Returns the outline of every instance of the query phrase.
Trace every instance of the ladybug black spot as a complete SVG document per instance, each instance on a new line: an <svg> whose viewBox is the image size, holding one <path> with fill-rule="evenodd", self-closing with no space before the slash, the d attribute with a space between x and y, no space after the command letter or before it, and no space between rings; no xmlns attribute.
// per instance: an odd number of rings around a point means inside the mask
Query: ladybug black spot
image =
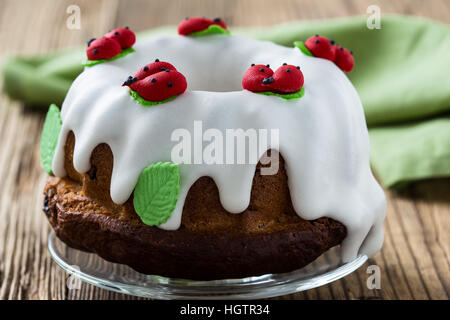
<svg viewBox="0 0 450 320"><path fill-rule="evenodd" d="M129 27L127 26L125 26L125 29L129 29Z"/></svg>
<svg viewBox="0 0 450 320"><path fill-rule="evenodd" d="M320 43L320 40L318 39L316 40L315 41L316 44Z"/></svg>
<svg viewBox="0 0 450 320"><path fill-rule="evenodd" d="M288 73L292 71L290 69L286 69L286 73L287 71Z"/></svg>
<svg viewBox="0 0 450 320"><path fill-rule="evenodd" d="M131 80L134 82L138 81L138 79L139 78L135 77Z"/></svg>
<svg viewBox="0 0 450 320"><path fill-rule="evenodd" d="M159 71L165 71L167 69L163 67L159 69L161 70Z"/></svg>
<svg viewBox="0 0 450 320"><path fill-rule="evenodd" d="M252 62L251 67L255 66L254 62L253 64Z"/></svg>
<svg viewBox="0 0 450 320"><path fill-rule="evenodd" d="M300 70L300 67L298 66L295 67L299 70Z"/></svg>
<svg viewBox="0 0 450 320"><path fill-rule="evenodd" d="M275 81L273 77L268 77L270 78L264 78L262 81L263 84L269 84L274 82Z"/></svg>
<svg viewBox="0 0 450 320"><path fill-rule="evenodd" d="M212 21L217 22L221 22L221 18L216 18Z"/></svg>
<svg viewBox="0 0 450 320"><path fill-rule="evenodd" d="M287 65L287 63L283 63L283 65Z"/></svg>
<svg viewBox="0 0 450 320"><path fill-rule="evenodd" d="M172 82L168 82L168 84L167 84L169 88L172 87L173 87L173 83Z"/></svg>
<svg viewBox="0 0 450 320"><path fill-rule="evenodd" d="M319 35L317 34L315 34L315 37L319 37Z"/></svg>
<svg viewBox="0 0 450 320"><path fill-rule="evenodd" d="M264 72L264 68L260 68L259 70L260 72Z"/></svg>
<svg viewBox="0 0 450 320"><path fill-rule="evenodd" d="M155 59L155 62L159 62L160 60L159 59Z"/></svg>
<svg viewBox="0 0 450 320"><path fill-rule="evenodd" d="M114 33L116 36L119 35L119 32L115 31L117 32Z"/></svg>
<svg viewBox="0 0 450 320"><path fill-rule="evenodd" d="M142 69L144 72L149 70L150 69L146 66Z"/></svg>
<svg viewBox="0 0 450 320"><path fill-rule="evenodd" d="M335 41L333 40L329 40L329 41L333 46L335 43Z"/></svg>
<svg viewBox="0 0 450 320"><path fill-rule="evenodd" d="M166 69L165 72L170 72L170 69Z"/></svg>
<svg viewBox="0 0 450 320"><path fill-rule="evenodd" d="M267 63L266 67L270 68L270 65L268 64Z"/></svg>
<svg viewBox="0 0 450 320"><path fill-rule="evenodd" d="M89 47L91 43L95 40L96 40L96 38L92 38L87 41L87 46Z"/></svg>
<svg viewBox="0 0 450 320"><path fill-rule="evenodd" d="M94 49L93 52L93 54L98 54L98 49Z"/></svg>
<svg viewBox="0 0 450 320"><path fill-rule="evenodd" d="M339 50L343 50L345 48L341 47L340 46Z"/></svg>
<svg viewBox="0 0 450 320"><path fill-rule="evenodd" d="M157 79L156 78L152 78L151 81L153 83L157 81Z"/></svg>

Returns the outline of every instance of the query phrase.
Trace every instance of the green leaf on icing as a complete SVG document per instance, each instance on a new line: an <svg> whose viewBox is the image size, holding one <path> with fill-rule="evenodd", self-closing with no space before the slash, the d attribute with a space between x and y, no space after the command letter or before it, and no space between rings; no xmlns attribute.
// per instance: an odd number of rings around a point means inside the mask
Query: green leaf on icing
<svg viewBox="0 0 450 320"><path fill-rule="evenodd" d="M303 97L305 90L303 86L299 91L293 93L287 94L281 94L268 91L260 92L256 92L256 93L265 95L270 96L275 96L288 100L293 99L297 99Z"/></svg>
<svg viewBox="0 0 450 320"><path fill-rule="evenodd" d="M140 96L138 92L135 91L130 89L130 94L133 98L135 100L142 105L146 107L148 107L156 105L161 104L174 100L178 95L173 96L167 99L160 101L150 101L145 99L141 96Z"/></svg>
<svg viewBox="0 0 450 320"><path fill-rule="evenodd" d="M295 41L294 43L294 47L295 46L301 50L304 54L309 56L314 57L314 56L311 51L308 50L302 41Z"/></svg>
<svg viewBox="0 0 450 320"><path fill-rule="evenodd" d="M129 48L123 49L120 53L113 57L108 59L91 60L85 59L82 65L89 67L102 63L112 61L118 59L127 55L136 51L131 47Z"/></svg>
<svg viewBox="0 0 450 320"><path fill-rule="evenodd" d="M171 215L177 203L179 191L179 181L180 179L178 165L168 162L161 162L151 165L144 169L139 178L134 191L134 198L133 202L135 210L146 225L154 226L159 225L167 221Z"/></svg>
<svg viewBox="0 0 450 320"><path fill-rule="evenodd" d="M60 116L60 112L58 108L55 104L51 104L49 108L46 117L43 128L40 145L40 150L41 164L43 168L47 173L52 174L52 163L62 124L62 121Z"/></svg>
<svg viewBox="0 0 450 320"><path fill-rule="evenodd" d="M208 35L219 34L231 35L230 31L227 30L218 25L210 25L207 29L197 32L190 33L189 36L194 37L199 37Z"/></svg>

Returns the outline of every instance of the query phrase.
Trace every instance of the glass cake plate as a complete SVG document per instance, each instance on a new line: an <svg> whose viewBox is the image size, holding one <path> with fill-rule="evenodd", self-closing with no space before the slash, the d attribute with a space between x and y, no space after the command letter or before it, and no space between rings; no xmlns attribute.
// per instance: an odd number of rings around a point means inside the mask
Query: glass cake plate
<svg viewBox="0 0 450 320"><path fill-rule="evenodd" d="M199 281L169 278L159 276L142 274L137 272L125 265L109 262L94 254L81 251L68 246L58 238L53 230L49 236L48 245L50 253L55 262L67 272L86 282L105 289L136 296L158 299L261 299L295 293L324 285L339 279L353 272L366 262L367 256L361 255L352 261L344 264L340 260L340 252L339 247L332 248L306 267L292 272L280 274L268 274L259 276L236 279L205 281Z"/></svg>

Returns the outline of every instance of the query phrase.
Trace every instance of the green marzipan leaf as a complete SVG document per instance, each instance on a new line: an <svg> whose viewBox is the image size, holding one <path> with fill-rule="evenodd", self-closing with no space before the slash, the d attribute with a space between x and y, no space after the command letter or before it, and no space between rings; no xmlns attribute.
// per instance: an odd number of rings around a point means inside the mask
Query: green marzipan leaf
<svg viewBox="0 0 450 320"><path fill-rule="evenodd" d="M210 25L207 29L189 34L189 36L194 37L199 37L208 35L219 34L223 34L228 35L232 34L227 30L223 28L218 25Z"/></svg>
<svg viewBox="0 0 450 320"><path fill-rule="evenodd" d="M131 47L130 48L124 49L118 54L115 56L111 58L107 59L91 60L85 59L82 65L89 67L102 63L112 61L118 59L127 55L136 51Z"/></svg>
<svg viewBox="0 0 450 320"><path fill-rule="evenodd" d="M179 174L178 165L168 162L159 162L146 167L139 177L134 193L134 198L133 202L135 210L146 225L153 226L159 225L167 221L171 215L176 205L178 199L180 178Z"/></svg>
<svg viewBox="0 0 450 320"><path fill-rule="evenodd" d="M51 104L49 108L46 117L43 128L41 139L40 148L41 164L43 168L47 173L52 174L52 163L62 124L62 121L60 116L60 112L58 108L55 104Z"/></svg>
<svg viewBox="0 0 450 320"><path fill-rule="evenodd" d="M296 99L300 98L304 95L305 91L304 87L303 87L298 91L293 93L287 94L281 94L268 91L260 92L256 92L256 93L265 95L270 96L275 96L288 100L292 99Z"/></svg>
<svg viewBox="0 0 450 320"><path fill-rule="evenodd" d="M309 56L314 57L314 56L310 50L308 50L302 41L295 41L294 43L294 47L295 46L301 50L304 54Z"/></svg>
<svg viewBox="0 0 450 320"><path fill-rule="evenodd" d="M173 96L167 99L160 101L151 101L147 100L140 96L138 92L135 91L130 89L130 94L133 98L135 100L143 106L148 107L156 105L161 104L174 100L178 95Z"/></svg>

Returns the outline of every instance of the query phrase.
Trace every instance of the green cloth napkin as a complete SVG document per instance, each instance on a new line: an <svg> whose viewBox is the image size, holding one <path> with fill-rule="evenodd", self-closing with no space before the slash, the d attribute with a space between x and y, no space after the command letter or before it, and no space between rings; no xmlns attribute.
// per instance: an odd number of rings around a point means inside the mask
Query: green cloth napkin
<svg viewBox="0 0 450 320"><path fill-rule="evenodd" d="M292 46L294 41L303 40L314 34L320 34L335 40L338 44L353 50L356 63L354 70L348 75L361 97L364 106L371 142L371 163L385 187L401 187L412 181L426 178L450 176L450 27L433 21L405 16L382 15L381 28L371 30L366 27L366 17L361 17L293 22L276 26L256 28L231 28L232 34L241 34L260 39L269 40L282 45ZM38 57L11 57L5 62L3 70L4 80L4 89L10 96L34 105L47 107L51 103L61 104L72 81L82 70L81 61L84 56L84 48ZM175 27L164 27L142 33L137 37L147 37L160 33L175 33Z"/></svg>

